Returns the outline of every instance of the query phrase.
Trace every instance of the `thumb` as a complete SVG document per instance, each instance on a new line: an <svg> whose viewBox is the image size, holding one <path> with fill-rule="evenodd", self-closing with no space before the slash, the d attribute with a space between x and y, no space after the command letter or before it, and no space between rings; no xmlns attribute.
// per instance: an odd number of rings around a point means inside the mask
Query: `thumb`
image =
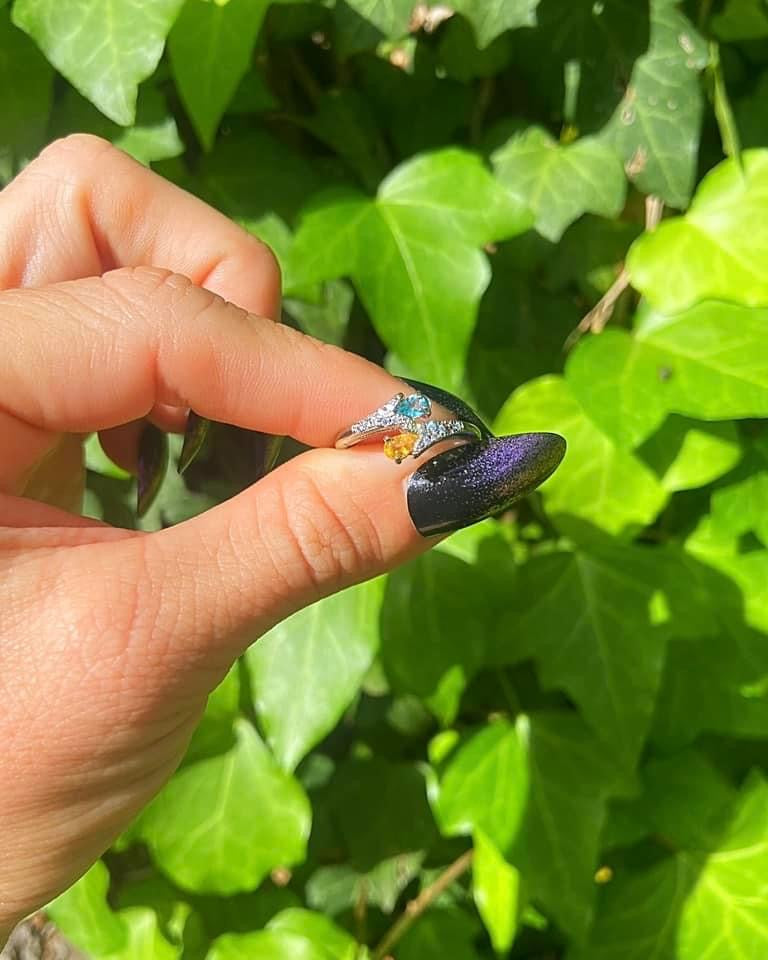
<svg viewBox="0 0 768 960"><path fill-rule="evenodd" d="M501 510L548 477L563 455L564 441L552 434L526 434L502 439L491 436L398 465L384 456L380 445L311 450L286 463L240 495L197 518L160 533L89 545L79 557L78 576L94 577L106 621L124 624L131 639L172 655L173 667L212 659L227 664L249 640L292 611L342 587L382 572L429 546L427 536L448 532ZM287 434L310 446L331 448L338 433L403 390L403 382L361 358L244 311L167 271L143 268L117 271L102 277L0 294L0 320L11 348L0 355L0 408L37 429L77 432L109 428L145 415L158 403L196 409L202 416L273 434ZM469 418L466 406L438 390L433 416Z"/></svg>

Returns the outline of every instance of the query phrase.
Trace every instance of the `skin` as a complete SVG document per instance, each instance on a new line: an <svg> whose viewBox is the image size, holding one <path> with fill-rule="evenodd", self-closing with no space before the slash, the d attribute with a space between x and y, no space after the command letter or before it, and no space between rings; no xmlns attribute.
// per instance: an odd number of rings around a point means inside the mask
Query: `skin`
<svg viewBox="0 0 768 960"><path fill-rule="evenodd" d="M406 507L405 484L415 464L394 465L377 449L331 450L336 433L404 388L378 366L274 323L279 307L279 273L270 251L230 221L97 138L77 136L53 144L0 194L0 562L0 851L0 946L16 922L63 891L98 857L170 776L178 764L209 694L247 645L286 615L326 594L389 569L434 544L417 533ZM181 429L189 407L206 417L301 440L315 448L281 466L241 495L180 526L152 534L114 529L63 509L77 504L81 485L81 436L95 430L118 463L135 466L137 436L146 417L167 429Z"/></svg>

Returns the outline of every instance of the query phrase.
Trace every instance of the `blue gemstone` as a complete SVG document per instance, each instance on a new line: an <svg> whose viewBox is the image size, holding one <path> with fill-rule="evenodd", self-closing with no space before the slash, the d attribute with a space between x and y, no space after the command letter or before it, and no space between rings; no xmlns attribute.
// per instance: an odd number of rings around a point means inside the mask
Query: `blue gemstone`
<svg viewBox="0 0 768 960"><path fill-rule="evenodd" d="M415 419L429 416L431 412L431 404L429 398L419 393L415 393L403 398L396 406L395 412L400 415Z"/></svg>

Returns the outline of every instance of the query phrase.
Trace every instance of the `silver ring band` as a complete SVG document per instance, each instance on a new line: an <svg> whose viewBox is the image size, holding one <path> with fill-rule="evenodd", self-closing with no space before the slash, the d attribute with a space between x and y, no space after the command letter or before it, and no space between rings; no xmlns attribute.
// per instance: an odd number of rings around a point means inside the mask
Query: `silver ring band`
<svg viewBox="0 0 768 960"><path fill-rule="evenodd" d="M336 437L335 448L344 449L366 441L383 440L385 454L399 464L407 456L418 457L433 445L448 439L481 439L482 433L474 423L461 420L433 420L427 419L431 414L431 402L424 394L416 393L406 396L400 393L372 413L357 421Z"/></svg>

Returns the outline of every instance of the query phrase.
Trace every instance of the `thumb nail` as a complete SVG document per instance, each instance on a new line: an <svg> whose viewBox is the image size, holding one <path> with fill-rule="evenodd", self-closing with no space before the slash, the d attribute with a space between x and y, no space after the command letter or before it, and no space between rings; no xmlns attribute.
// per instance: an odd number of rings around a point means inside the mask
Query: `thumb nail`
<svg viewBox="0 0 768 960"><path fill-rule="evenodd" d="M503 511L516 501L531 492L552 474L562 460L566 450L565 438L553 433L528 433L511 436L489 438L465 444L442 453L417 469L407 480L407 502L410 515L417 530L424 536L449 533Z"/></svg>

